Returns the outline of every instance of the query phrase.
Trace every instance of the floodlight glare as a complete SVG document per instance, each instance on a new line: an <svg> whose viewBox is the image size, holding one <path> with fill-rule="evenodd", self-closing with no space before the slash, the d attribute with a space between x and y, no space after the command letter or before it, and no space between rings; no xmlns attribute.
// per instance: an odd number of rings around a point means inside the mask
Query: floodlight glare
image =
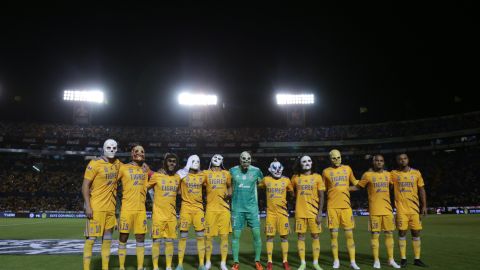
<svg viewBox="0 0 480 270"><path fill-rule="evenodd" d="M277 94L276 96L277 104L280 105L299 105L314 104L314 95L312 94Z"/></svg>
<svg viewBox="0 0 480 270"><path fill-rule="evenodd" d="M193 94L185 92L178 94L178 101L180 105L191 106L208 106L217 105L217 96L215 95L199 94Z"/></svg>
<svg viewBox="0 0 480 270"><path fill-rule="evenodd" d="M103 103L104 103L104 94L102 91L98 90L65 90L64 93L63 99L66 101L84 102Z"/></svg>

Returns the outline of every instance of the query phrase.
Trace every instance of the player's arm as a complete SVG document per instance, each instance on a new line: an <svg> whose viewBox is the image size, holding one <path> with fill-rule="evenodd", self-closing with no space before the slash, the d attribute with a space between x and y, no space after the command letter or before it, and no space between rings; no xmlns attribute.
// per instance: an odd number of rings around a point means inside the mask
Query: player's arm
<svg viewBox="0 0 480 270"><path fill-rule="evenodd" d="M365 188L368 183L368 180L366 176L366 173L364 173L360 181L357 181L357 184L352 186L349 186L349 191L351 192L360 190L364 188Z"/></svg>
<svg viewBox="0 0 480 270"><path fill-rule="evenodd" d="M226 184L227 186L227 194L228 198L231 198L233 190L232 188L231 179L231 175L227 170L227 178L226 176L227 180Z"/></svg>
<svg viewBox="0 0 480 270"><path fill-rule="evenodd" d="M264 178L258 183L258 187L264 189L266 187L265 184L265 178Z"/></svg>
<svg viewBox="0 0 480 270"><path fill-rule="evenodd" d="M318 206L319 208L316 220L318 225L320 225L321 224L323 212L324 200L325 184L322 177L319 177L319 179L317 185L317 189L319 201L319 205Z"/></svg>
<svg viewBox="0 0 480 270"><path fill-rule="evenodd" d="M82 194L84 199L85 213L88 219L91 219L93 216L93 211L90 204L90 189L93 182L94 181L84 178L82 185Z"/></svg>
<svg viewBox="0 0 480 270"><path fill-rule="evenodd" d="M419 190L419 195L422 207L421 210L421 214L424 216L428 215L427 214L427 209L426 196L426 192L424 187L422 186L423 187L419 187L418 192Z"/></svg>
<svg viewBox="0 0 480 270"><path fill-rule="evenodd" d="M357 185L359 181L357 180L356 179L350 166L348 166L349 172L349 180L352 185L355 186Z"/></svg>

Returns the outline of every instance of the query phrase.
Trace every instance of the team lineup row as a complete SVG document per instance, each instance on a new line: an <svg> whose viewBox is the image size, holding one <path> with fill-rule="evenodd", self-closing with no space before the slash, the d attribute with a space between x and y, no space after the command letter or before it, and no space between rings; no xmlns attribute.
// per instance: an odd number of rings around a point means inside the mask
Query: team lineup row
<svg viewBox="0 0 480 270"><path fill-rule="evenodd" d="M369 214L369 225L374 262L373 267L380 268L379 253L379 233L384 230L389 266L400 268L393 258L394 241L393 232L396 226L399 232L400 265L406 268L406 230L411 229L416 266L426 266L420 259L420 232L422 228L420 215L426 215L426 197L423 179L420 172L410 167L407 154L397 155L398 170L384 171L384 158L380 155L374 155L371 169L363 174L361 181L356 179L350 167L342 164L341 153L337 150L329 151L331 166L323 170L321 175L312 171L313 160L307 155L298 159L298 169L291 179L282 175L283 165L275 159L268 169L269 175L264 177L260 169L251 165L252 159L248 152L241 152L238 165L227 171L223 165L223 157L217 154L212 157L208 170L200 170L200 158L196 155L189 156L186 166L180 169L178 157L172 153L166 153L162 167L158 172L151 171L145 161L145 152L142 146L133 146L131 153L131 162L124 164L115 158L117 144L112 138L104 142L103 156L90 161L86 169L82 187L87 219L83 261L84 269L90 269L93 245L97 237L102 239L102 269L108 269L113 229L117 226L120 232L118 252L120 269L125 268L126 244L130 232L135 233L136 243L137 269L143 269L147 221L145 205L147 190L153 198L152 227L152 260L154 270L159 269L158 263L161 239L165 241L166 269L171 270L174 250L173 240L177 238L177 227L180 232L177 270L182 270L189 228L193 226L195 230L200 270L211 269L212 238L219 235L221 256L220 269L227 270L226 262L229 245L229 234L232 233L233 270L239 270L240 236L245 225L250 227L253 235L255 255L255 266L257 270L263 269L260 259L262 244L260 230L257 188L266 188L267 213L265 229L268 261L267 270L272 270L273 237L278 233L281 239L281 246L284 269L289 270L287 237L290 230L287 207L287 194L295 198L295 231L298 235L297 246L301 263L298 269L306 269L305 252L305 235L308 230L312 238L312 248L313 268L319 270L320 243L319 235L322 231L322 213L326 191L327 221L330 232L334 268L340 268L338 254L338 229L344 228L351 268L360 270L355 261L355 246L353 232L355 225L350 200L350 192L364 188L368 188ZM117 185L119 181L123 188L121 209L118 224L115 215ZM180 220L177 225L176 197L181 196ZM395 204L397 214L395 219L389 194L394 190ZM202 203L205 192L207 201L205 211Z"/></svg>

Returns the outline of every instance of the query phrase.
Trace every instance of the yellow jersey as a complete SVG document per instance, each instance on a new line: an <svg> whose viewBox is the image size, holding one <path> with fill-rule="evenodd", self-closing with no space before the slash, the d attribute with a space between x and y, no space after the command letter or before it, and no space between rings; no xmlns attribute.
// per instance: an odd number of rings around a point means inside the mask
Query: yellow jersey
<svg viewBox="0 0 480 270"><path fill-rule="evenodd" d="M177 193L180 182L180 178L178 174L170 175L155 172L150 178L148 185L149 188L154 187L153 215L158 219L162 221L169 221L177 219L176 212L176 201Z"/></svg>
<svg viewBox="0 0 480 270"><path fill-rule="evenodd" d="M123 192L122 201L121 211L146 211L145 205L148 181L148 172L146 169L139 166L133 162L121 165L118 177L121 181L123 189L122 192Z"/></svg>
<svg viewBox="0 0 480 270"><path fill-rule="evenodd" d="M289 178L283 177L276 179L271 176L264 177L262 182L260 182L259 187L266 188L267 206L267 215L282 215L288 218L288 212L286 196L287 196L287 192L292 192L293 188L292 184Z"/></svg>
<svg viewBox="0 0 480 270"><path fill-rule="evenodd" d="M411 168L406 172L395 170L391 171L391 177L394 185L395 205L397 213L404 214L420 214L420 206L418 194L418 188L425 185L420 171Z"/></svg>
<svg viewBox="0 0 480 270"><path fill-rule="evenodd" d="M325 186L322 177L318 174L314 173L314 174L307 175L303 174L299 175L294 175L291 182L295 191L296 199L296 203L295 218L316 218L319 212L319 200L318 191L325 191Z"/></svg>
<svg viewBox="0 0 480 270"><path fill-rule="evenodd" d="M181 199L182 197L181 211L195 212L204 210L203 205L203 197L202 190L203 186L206 181L206 175L202 172L200 172L195 174L189 173L185 178L181 179L180 188L181 186Z"/></svg>
<svg viewBox="0 0 480 270"><path fill-rule="evenodd" d="M88 164L84 174L84 179L92 182L90 190L90 204L93 211L115 211L116 203L117 182L118 182L117 176L122 163L117 159L111 164L105 156L91 160Z"/></svg>
<svg viewBox="0 0 480 270"><path fill-rule="evenodd" d="M336 168L330 167L323 170L322 176L325 182L326 187L327 191L327 208L334 209L351 208L349 188L349 184L355 185L359 182L355 178L350 166L346 165L342 165Z"/></svg>
<svg viewBox="0 0 480 270"><path fill-rule="evenodd" d="M230 211L230 206L227 200L228 192L228 188L231 184L231 177L230 172L226 170L214 171L210 169L202 172L206 175L206 180L203 184L206 186L207 200L207 211L217 212Z"/></svg>
<svg viewBox="0 0 480 270"><path fill-rule="evenodd" d="M393 212L393 210L390 199L390 184L392 183L390 175L390 172L384 170L380 172L370 171L364 173L361 179L358 183L358 185L364 188L367 186L369 206L369 211L370 215L391 215Z"/></svg>

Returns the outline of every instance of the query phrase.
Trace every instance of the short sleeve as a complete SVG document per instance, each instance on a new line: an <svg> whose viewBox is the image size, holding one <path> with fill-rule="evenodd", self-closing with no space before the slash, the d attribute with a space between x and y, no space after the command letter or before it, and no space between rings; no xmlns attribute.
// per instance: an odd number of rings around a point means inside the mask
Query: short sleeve
<svg viewBox="0 0 480 270"><path fill-rule="evenodd" d="M367 173L364 173L362 176L361 180L359 181L358 181L357 185L363 188L365 188L367 185L369 181L368 176L367 178Z"/></svg>
<svg viewBox="0 0 480 270"><path fill-rule="evenodd" d="M261 188L265 188L265 179L264 177L261 181L260 183L259 181L258 187Z"/></svg>
<svg viewBox="0 0 480 270"><path fill-rule="evenodd" d="M319 175L318 174L316 178L317 182L317 190L320 191L324 191L326 189L325 186L324 182L321 176Z"/></svg>
<svg viewBox="0 0 480 270"><path fill-rule="evenodd" d="M257 171L257 181L262 182L263 182L264 178L262 171L259 169Z"/></svg>
<svg viewBox="0 0 480 270"><path fill-rule="evenodd" d="M420 172L421 171L418 171L417 180L417 185L418 187L422 187L425 186L423 178Z"/></svg>
<svg viewBox="0 0 480 270"><path fill-rule="evenodd" d="M90 181L93 181L96 175L97 175L97 171L95 167L95 163L92 159L88 164L85 171L84 175L84 179L86 179Z"/></svg>
<svg viewBox="0 0 480 270"><path fill-rule="evenodd" d="M352 185L356 185L358 182L358 180L356 180L352 170L350 166L348 166L349 172L349 178L350 182Z"/></svg>
<svg viewBox="0 0 480 270"><path fill-rule="evenodd" d="M159 178L159 173L154 172L149 179L148 183L147 187L148 185L148 189L149 188L153 187L156 183L157 181L158 176Z"/></svg>
<svg viewBox="0 0 480 270"><path fill-rule="evenodd" d="M291 191L290 192L294 191L293 185L292 181L288 178L285 178L287 183L287 191Z"/></svg>

